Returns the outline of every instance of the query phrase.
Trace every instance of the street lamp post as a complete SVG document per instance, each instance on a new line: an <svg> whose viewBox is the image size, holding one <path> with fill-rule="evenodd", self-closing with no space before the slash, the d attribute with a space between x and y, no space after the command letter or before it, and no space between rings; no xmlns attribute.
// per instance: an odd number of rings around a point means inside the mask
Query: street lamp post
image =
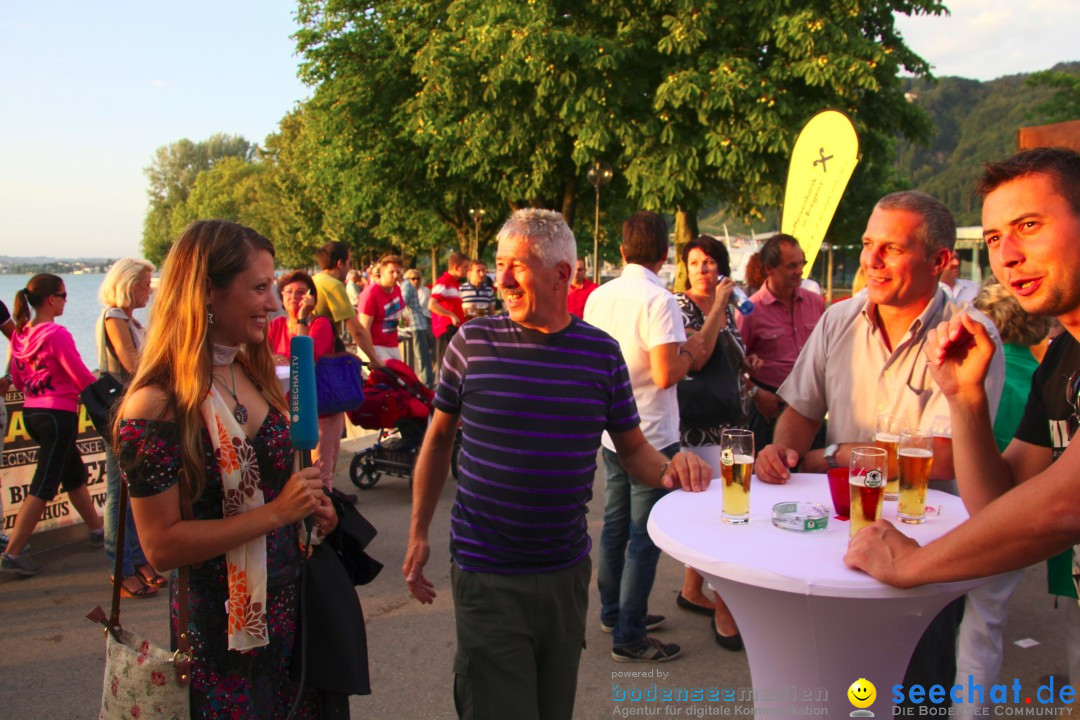
<svg viewBox="0 0 1080 720"><path fill-rule="evenodd" d="M471 254L471 259L478 259L478 247L479 229L482 219L486 213L485 209L481 208L474 209L470 209L469 212L470 216L474 219L474 236L470 256Z"/></svg>
<svg viewBox="0 0 1080 720"><path fill-rule="evenodd" d="M596 193L594 234L593 268L594 282L600 283L599 239L600 201L600 193L601 187L609 183L613 176L613 171L610 165L602 160L597 160L589 170L587 176L588 181L594 186Z"/></svg>

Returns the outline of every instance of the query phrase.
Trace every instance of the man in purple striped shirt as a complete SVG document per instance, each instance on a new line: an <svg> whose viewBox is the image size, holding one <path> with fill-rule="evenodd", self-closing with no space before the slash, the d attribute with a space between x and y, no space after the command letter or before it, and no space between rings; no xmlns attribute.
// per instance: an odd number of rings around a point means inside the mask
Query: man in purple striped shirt
<svg viewBox="0 0 1080 720"><path fill-rule="evenodd" d="M577 249L572 232L557 212L531 209L515 212L499 232L495 274L509 316L479 318L461 327L446 352L435 402L436 409L415 468L412 522L403 572L413 595L424 604L435 599L434 585L422 573L430 553L428 531L448 470L458 423L462 428L457 496L451 512L452 581L458 644L454 665L456 707L461 718L531 717L568 720L572 717L578 665L583 644L591 563L586 519L602 432L609 431L624 467L644 484L698 491L707 487L711 469L692 454L678 454L670 461L645 441L620 347L609 335L568 314L567 293Z"/></svg>

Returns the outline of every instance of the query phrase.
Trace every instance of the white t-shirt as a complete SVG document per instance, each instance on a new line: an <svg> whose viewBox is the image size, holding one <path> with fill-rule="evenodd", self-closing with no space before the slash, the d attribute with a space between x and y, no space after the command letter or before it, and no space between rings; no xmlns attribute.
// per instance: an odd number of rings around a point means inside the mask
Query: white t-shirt
<svg viewBox="0 0 1080 720"><path fill-rule="evenodd" d="M687 341L677 300L663 285L657 275L641 265L627 264L620 277L602 285L590 294L585 307L584 320L614 337L619 343L627 366L644 436L655 448L661 449L679 442L679 414L676 386L662 389L653 382L649 351L656 346ZM602 441L604 448L614 451L614 446L608 434L604 433Z"/></svg>

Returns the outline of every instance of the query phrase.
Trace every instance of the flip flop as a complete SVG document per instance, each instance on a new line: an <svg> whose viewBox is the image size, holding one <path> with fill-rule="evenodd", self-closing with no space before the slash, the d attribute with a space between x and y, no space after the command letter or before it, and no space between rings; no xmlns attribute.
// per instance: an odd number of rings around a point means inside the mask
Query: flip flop
<svg viewBox="0 0 1080 720"><path fill-rule="evenodd" d="M714 608L697 604L690 601L680 592L677 598L677 605L682 609L704 615L713 616L715 611Z"/></svg>
<svg viewBox="0 0 1080 720"><path fill-rule="evenodd" d="M144 599L152 597L158 593L157 588L147 585L141 575L137 572L124 580L134 577L138 579L140 586L138 590L131 590L122 583L120 584L121 597L133 599ZM110 582L113 582L113 577L110 575Z"/></svg>
<svg viewBox="0 0 1080 720"><path fill-rule="evenodd" d="M151 577L145 574L141 568L137 568L136 573L144 585L156 588L160 588L165 587L168 583L168 579L158 573L151 568L153 573Z"/></svg>

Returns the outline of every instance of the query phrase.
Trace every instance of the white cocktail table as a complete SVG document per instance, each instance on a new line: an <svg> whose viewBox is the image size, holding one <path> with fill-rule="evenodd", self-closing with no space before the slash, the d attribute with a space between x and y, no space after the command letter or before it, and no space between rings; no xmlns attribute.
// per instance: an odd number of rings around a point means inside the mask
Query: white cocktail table
<svg viewBox="0 0 1080 720"><path fill-rule="evenodd" d="M878 719L892 717L892 686L901 683L911 655L926 626L946 604L985 581L981 579L901 590L883 584L842 564L848 542L849 524L831 515L827 529L803 534L772 526L772 505L786 501L815 501L833 510L826 475L794 474L785 486L751 480L751 521L742 527L722 523L721 481L717 478L705 493L672 492L658 502L651 512L648 529L653 541L666 553L702 573L728 604L739 626L746 648L755 694L755 707L789 716L792 707L827 707L829 717L847 717L854 708L846 697L849 685L863 677L875 684L878 697L870 709ZM885 502L883 517L923 545L961 524L968 516L960 498L930 489L926 501L943 512L918 526L896 521L896 502Z"/></svg>

